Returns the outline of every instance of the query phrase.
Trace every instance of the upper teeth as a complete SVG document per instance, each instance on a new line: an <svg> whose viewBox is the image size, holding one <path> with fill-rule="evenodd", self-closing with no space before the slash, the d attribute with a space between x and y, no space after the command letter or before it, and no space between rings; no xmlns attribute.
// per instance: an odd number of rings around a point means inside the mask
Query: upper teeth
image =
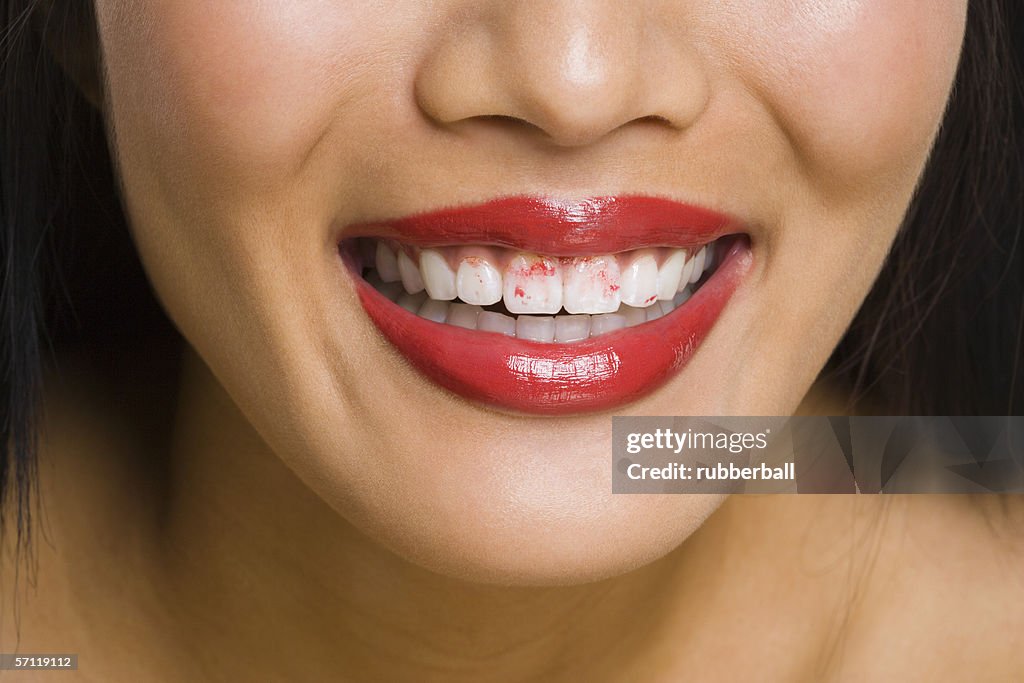
<svg viewBox="0 0 1024 683"><path fill-rule="evenodd" d="M421 252L420 257L420 271L422 275L422 279L428 295L433 299L443 301L455 299L458 293L456 286L455 275L444 257L440 252L428 249Z"/></svg>
<svg viewBox="0 0 1024 683"><path fill-rule="evenodd" d="M504 270L503 281L503 302L510 313L540 313L553 314L558 312L563 305L564 291L561 265L558 259L530 254L520 254L514 256Z"/></svg>
<svg viewBox="0 0 1024 683"><path fill-rule="evenodd" d="M459 253L460 248L408 250L379 241L374 255L377 274L384 283L401 281L406 293L415 294L425 289L431 300L450 301L457 298L466 304L485 306L502 301L509 312L516 314L557 314L563 309L570 314L600 314L617 312L621 303L634 308L648 308L658 301L670 301L689 284L696 282L711 263L706 246L691 254L685 249L643 249L618 255L608 255L558 258L528 253L504 253L498 249L475 248L466 253Z"/></svg>
<svg viewBox="0 0 1024 683"><path fill-rule="evenodd" d="M620 293L622 303L636 307L646 307L658 299L660 293L658 285L659 268L654 254L649 250L642 250L637 252L629 265L620 272ZM685 261L686 257L685 251L680 250L671 257L676 260ZM668 268L662 266L668 275L674 267ZM668 298L675 295L674 287ZM676 287L679 281L677 274L676 279Z"/></svg>
<svg viewBox="0 0 1024 683"><path fill-rule="evenodd" d="M473 256L462 259L455 277L456 290L459 298L466 303L484 306L496 303L503 298L502 283L502 274L484 258Z"/></svg>
<svg viewBox="0 0 1024 683"><path fill-rule="evenodd" d="M588 314L611 313L617 310L621 302L620 292L622 276L616 258L612 256L598 256L571 259L563 268L563 306L567 312Z"/></svg>
<svg viewBox="0 0 1024 683"><path fill-rule="evenodd" d="M405 252L400 250L397 257L397 265L401 281L406 291L411 294L418 293L424 289L424 284L419 269L412 261ZM383 272L380 267L381 261L381 255L378 249L377 258L377 265L378 275L386 282L396 280L385 280Z"/></svg>

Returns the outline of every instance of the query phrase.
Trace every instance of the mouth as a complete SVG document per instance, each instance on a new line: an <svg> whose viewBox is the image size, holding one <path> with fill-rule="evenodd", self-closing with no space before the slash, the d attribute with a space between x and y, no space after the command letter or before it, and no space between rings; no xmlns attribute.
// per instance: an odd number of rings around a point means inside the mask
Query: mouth
<svg viewBox="0 0 1024 683"><path fill-rule="evenodd" d="M362 307L384 337L414 367L434 383L469 400L522 414L566 415L615 409L653 392L685 367L716 321L752 264L749 238L733 218L709 210L653 197L605 197L574 201L513 197L478 205L346 227L338 249L353 278Z"/></svg>

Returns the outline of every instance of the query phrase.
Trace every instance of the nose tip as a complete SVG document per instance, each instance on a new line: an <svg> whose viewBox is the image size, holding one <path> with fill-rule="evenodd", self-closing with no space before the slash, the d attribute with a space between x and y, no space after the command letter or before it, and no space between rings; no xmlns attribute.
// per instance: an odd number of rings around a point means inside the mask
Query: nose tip
<svg viewBox="0 0 1024 683"><path fill-rule="evenodd" d="M684 40L648 39L663 32L646 30L647 13L624 9L610 10L608 3L570 3L548 0L535 3L501 3L502 10L481 15L469 24L447 32L434 47L416 75L417 103L426 116L442 126L453 126L471 120L511 120L537 132L551 144L563 147L590 145L626 125L642 121L680 130L692 124L707 103L708 83Z"/></svg>
<svg viewBox="0 0 1024 683"><path fill-rule="evenodd" d="M557 144L567 146L585 145L607 134L634 119L644 116L637 105L640 101L638 90L641 83L629 74L630 66L625 59L613 60L606 50L602 52L599 36L595 36L586 26L576 26L562 45L555 46L546 60L523 66L528 73L520 81L519 91L508 94L509 105L518 112L518 116L544 131ZM523 55L521 59L530 59L530 55Z"/></svg>

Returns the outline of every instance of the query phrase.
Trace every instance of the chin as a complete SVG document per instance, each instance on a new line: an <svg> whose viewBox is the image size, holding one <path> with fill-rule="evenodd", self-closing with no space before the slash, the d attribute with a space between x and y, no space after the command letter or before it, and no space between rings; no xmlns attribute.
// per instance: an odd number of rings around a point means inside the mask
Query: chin
<svg viewBox="0 0 1024 683"><path fill-rule="evenodd" d="M485 584L531 586L573 585L603 580L635 570L670 553L694 533L725 499L724 495L612 495L606 456L590 459L594 466L556 467L521 461L514 466L490 467L489 477L482 478L470 468L459 473L447 468L444 476L414 477L389 493L373 493L372 504L340 509L341 514L375 542L405 560L433 572L461 580Z"/></svg>

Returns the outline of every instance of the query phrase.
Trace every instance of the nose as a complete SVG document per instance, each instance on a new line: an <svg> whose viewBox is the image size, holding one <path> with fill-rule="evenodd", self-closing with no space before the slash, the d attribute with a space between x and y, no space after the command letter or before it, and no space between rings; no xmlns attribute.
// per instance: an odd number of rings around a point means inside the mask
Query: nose
<svg viewBox="0 0 1024 683"><path fill-rule="evenodd" d="M419 109L436 124L453 128L467 122L511 121L536 133L556 146L573 147L589 145L628 125L643 121L681 130L693 125L708 103L709 81L681 17L667 17L642 0L500 0L473 4L474 10L454 14L416 73L415 90Z"/></svg>

